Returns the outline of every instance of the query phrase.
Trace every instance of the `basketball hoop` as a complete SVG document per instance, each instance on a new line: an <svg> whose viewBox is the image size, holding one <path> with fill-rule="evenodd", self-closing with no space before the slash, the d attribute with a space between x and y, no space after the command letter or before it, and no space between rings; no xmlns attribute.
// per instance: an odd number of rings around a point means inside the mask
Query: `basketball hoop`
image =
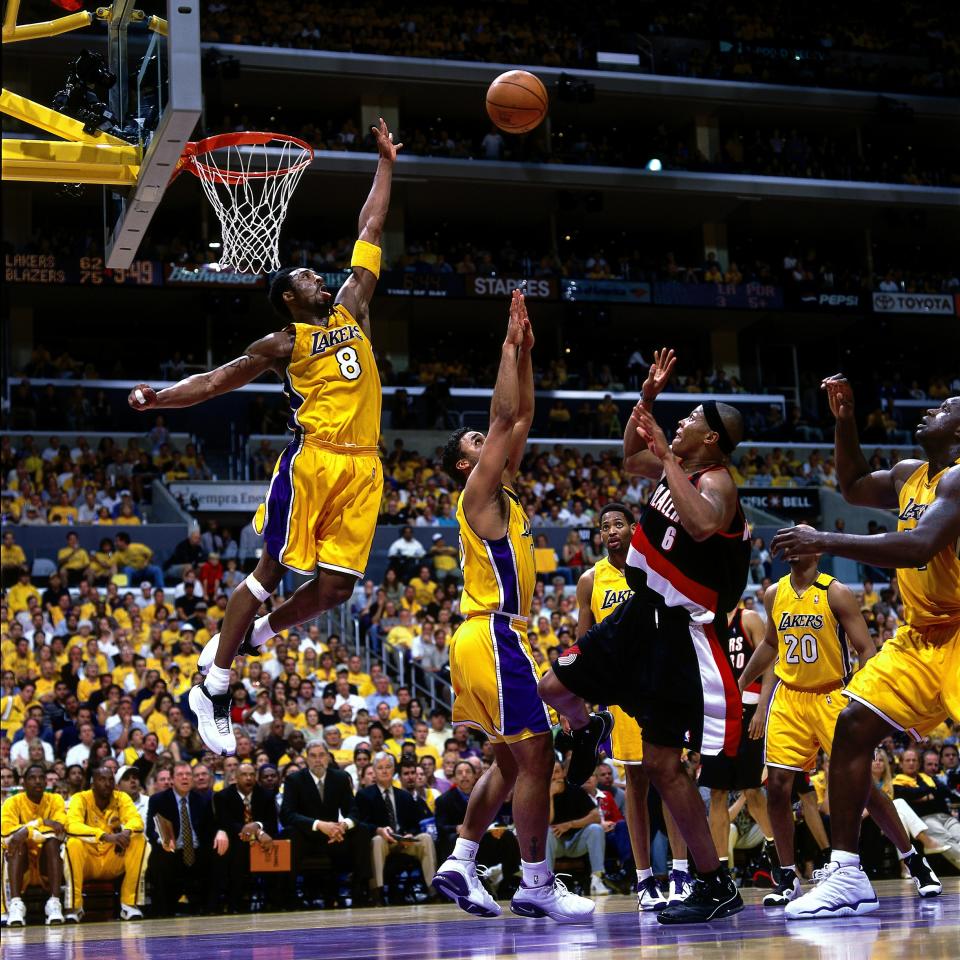
<svg viewBox="0 0 960 960"><path fill-rule="evenodd" d="M298 138L283 134L259 132L240 132L214 136L187 144L175 175L187 169L199 178L221 224L223 245L220 266L240 272L265 273L280 269L278 246L281 229L292 193L315 155L311 145Z"/></svg>

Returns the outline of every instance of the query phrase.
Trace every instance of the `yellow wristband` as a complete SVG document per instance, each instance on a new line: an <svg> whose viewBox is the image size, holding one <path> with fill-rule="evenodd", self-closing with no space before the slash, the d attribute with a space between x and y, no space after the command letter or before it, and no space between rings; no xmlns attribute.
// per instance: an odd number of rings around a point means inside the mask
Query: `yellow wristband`
<svg viewBox="0 0 960 960"><path fill-rule="evenodd" d="M381 248L375 245L362 240L357 240L353 249L351 267L361 267L373 273L375 277L379 278L381 261Z"/></svg>

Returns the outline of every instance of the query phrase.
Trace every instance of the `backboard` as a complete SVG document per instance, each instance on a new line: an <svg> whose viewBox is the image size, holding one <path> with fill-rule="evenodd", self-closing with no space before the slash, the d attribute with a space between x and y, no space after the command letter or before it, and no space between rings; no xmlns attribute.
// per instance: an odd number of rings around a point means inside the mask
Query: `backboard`
<svg viewBox="0 0 960 960"><path fill-rule="evenodd" d="M145 17L135 0L114 0L108 31L108 67L120 78L110 91L110 108L119 119L119 126L130 135L137 135L143 154L135 187L104 186L105 265L120 270L129 267L167 188L178 161L200 117L202 103L199 0L166 0L167 18Z"/></svg>

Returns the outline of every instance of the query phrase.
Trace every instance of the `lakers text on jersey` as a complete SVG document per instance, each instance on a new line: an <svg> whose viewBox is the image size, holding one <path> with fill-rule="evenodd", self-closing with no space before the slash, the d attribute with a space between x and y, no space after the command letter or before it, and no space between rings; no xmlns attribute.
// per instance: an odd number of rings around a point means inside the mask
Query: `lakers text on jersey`
<svg viewBox="0 0 960 960"><path fill-rule="evenodd" d="M283 383L291 412L289 428L295 435L277 461L265 501L254 518L254 528L263 535L267 554L293 570L312 576L317 566L360 577L366 568L380 507L383 478L378 452L381 400L380 379L370 342L347 309L338 303L331 311L328 325L291 324L295 342Z"/></svg>
<svg viewBox="0 0 960 960"><path fill-rule="evenodd" d="M551 730L550 714L536 691L540 674L526 633L536 576L533 540L528 518L514 490L504 487L508 510L506 535L493 541L482 538L469 526L460 498L456 515L460 528L460 552L464 581L460 612L467 618L456 630L450 647L450 671L454 692L453 721L480 728L492 741L516 742Z"/></svg>
<svg viewBox="0 0 960 960"><path fill-rule="evenodd" d="M774 671L778 679L768 708L765 747L765 762L770 766L801 771L813 769L819 748L830 754L837 717L847 703L840 692L850 673L850 657L844 632L829 605L828 592L833 577L819 572L813 583L803 590L796 590L788 574L779 581L771 614L778 637L778 658Z"/></svg>
<svg viewBox="0 0 960 960"><path fill-rule="evenodd" d="M920 569L897 569L898 584L904 603L905 621L897 631L854 677L846 691L847 697L861 703L885 719L895 728L907 732L919 741L947 717L960 717L960 544L949 544ZM929 476L929 464L923 463L906 481L899 494L898 530L913 530L936 496L937 486L946 471Z"/></svg>

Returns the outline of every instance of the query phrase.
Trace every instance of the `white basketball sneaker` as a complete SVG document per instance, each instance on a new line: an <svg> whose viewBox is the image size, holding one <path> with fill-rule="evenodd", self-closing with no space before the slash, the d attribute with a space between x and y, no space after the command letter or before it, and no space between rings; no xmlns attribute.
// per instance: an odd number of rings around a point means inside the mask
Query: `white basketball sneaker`
<svg viewBox="0 0 960 960"><path fill-rule="evenodd" d="M434 889L456 903L459 908L469 914L484 917L496 917L501 915L502 909L480 881L476 864L471 860L457 859L451 856L439 868L433 880Z"/></svg>
<svg viewBox="0 0 960 960"><path fill-rule="evenodd" d="M667 906L667 900L655 877L650 877L637 883L638 911L658 912Z"/></svg>
<svg viewBox="0 0 960 960"><path fill-rule="evenodd" d="M124 921L143 920L143 913L136 905L121 904L120 911L120 919Z"/></svg>
<svg viewBox="0 0 960 960"><path fill-rule="evenodd" d="M202 675L206 676L214 662L218 650L221 633L217 632L205 645L198 656L197 669ZM251 656L259 656L261 652L260 648L253 646L251 639L253 630L256 620L251 624L239 646L236 655Z"/></svg>
<svg viewBox="0 0 960 960"><path fill-rule="evenodd" d="M192 687L188 696L188 702L191 709L197 717L198 732L205 745L217 756L233 755L236 751L236 742L230 712L232 697L230 691L217 695L210 695L202 683Z"/></svg>
<svg viewBox="0 0 960 960"><path fill-rule="evenodd" d="M669 905L683 902L693 892L693 879L690 873L684 870L671 870L669 874L669 887L667 899Z"/></svg>
<svg viewBox="0 0 960 960"><path fill-rule="evenodd" d="M805 894L787 903L784 911L786 919L824 919L868 914L878 909L879 903L877 896L865 873L859 865L841 866L832 860L824 869L814 871L815 887Z"/></svg>
<svg viewBox="0 0 960 960"><path fill-rule="evenodd" d="M26 906L24 902L21 898L17 897L11 899L8 905L7 918L7 927L21 926L25 926L26 920Z"/></svg>
<svg viewBox="0 0 960 960"><path fill-rule="evenodd" d="M522 884L515 894L511 902L511 911L520 916L531 918L549 917L559 923L585 923L591 921L595 908L595 903L587 898L571 893L560 879L554 876L551 882L541 886L529 887Z"/></svg>
<svg viewBox="0 0 960 960"><path fill-rule="evenodd" d="M64 918L61 901L56 897L50 897L45 904L45 925L59 925L64 923Z"/></svg>

